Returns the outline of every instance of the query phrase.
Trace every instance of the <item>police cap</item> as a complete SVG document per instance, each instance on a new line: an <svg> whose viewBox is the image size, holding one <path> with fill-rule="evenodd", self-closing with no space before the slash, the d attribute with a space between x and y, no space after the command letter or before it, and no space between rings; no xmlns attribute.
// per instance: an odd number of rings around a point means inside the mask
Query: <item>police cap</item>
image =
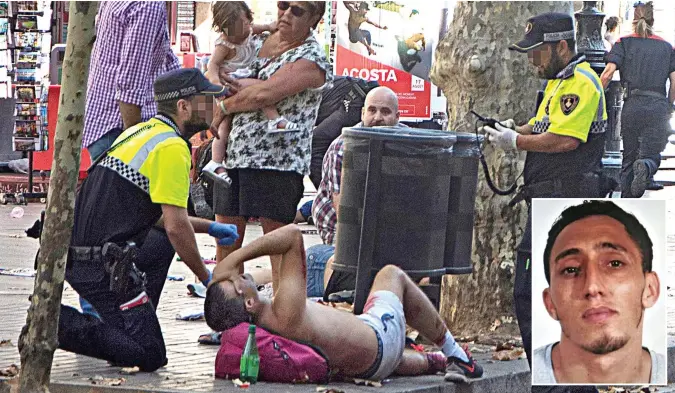
<svg viewBox="0 0 675 393"><path fill-rule="evenodd" d="M223 96L228 92L225 87L212 84L203 74L198 68L182 68L176 70L170 71L159 76L154 83L154 98L156 102L165 101L189 97L195 95L204 95Z"/></svg>
<svg viewBox="0 0 675 393"><path fill-rule="evenodd" d="M524 53L550 42L558 42L562 40L575 39L574 22L571 15L562 13L546 13L538 15L527 20L524 39L510 46L509 49Z"/></svg>

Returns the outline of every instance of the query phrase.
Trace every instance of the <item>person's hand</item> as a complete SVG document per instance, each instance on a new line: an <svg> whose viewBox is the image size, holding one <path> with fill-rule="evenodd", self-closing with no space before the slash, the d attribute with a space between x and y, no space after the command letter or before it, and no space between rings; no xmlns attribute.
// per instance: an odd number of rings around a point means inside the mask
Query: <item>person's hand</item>
<svg viewBox="0 0 675 393"><path fill-rule="evenodd" d="M212 281L213 277L213 273L209 270L207 268L208 274L208 278L200 282L206 287L208 287L209 283Z"/></svg>
<svg viewBox="0 0 675 393"><path fill-rule="evenodd" d="M233 245L239 236L237 230L237 226L232 224L225 224L216 222L212 222L209 227L208 232L209 235L217 239L218 239L218 244L222 246L228 246Z"/></svg>
<svg viewBox="0 0 675 393"><path fill-rule="evenodd" d="M230 90L228 95L232 95L239 91L241 87L237 79L233 78L227 70L228 69L221 68L219 71L219 77L220 83L224 86Z"/></svg>
<svg viewBox="0 0 675 393"><path fill-rule="evenodd" d="M494 128L488 126L484 126L483 130L488 136L488 140L492 143L503 150L508 151L513 150L517 150L517 146L516 142L518 134L515 130L503 126L497 123Z"/></svg>

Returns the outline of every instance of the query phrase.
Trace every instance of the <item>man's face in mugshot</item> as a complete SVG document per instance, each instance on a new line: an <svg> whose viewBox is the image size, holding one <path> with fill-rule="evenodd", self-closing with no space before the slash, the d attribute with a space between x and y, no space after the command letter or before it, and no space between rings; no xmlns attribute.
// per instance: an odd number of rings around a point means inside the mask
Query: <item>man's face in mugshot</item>
<svg viewBox="0 0 675 393"><path fill-rule="evenodd" d="M561 231L553 245L548 266L551 275L550 286L543 293L545 305L551 317L559 321L562 329L562 340L568 340L575 345L595 354L605 354L620 349L631 340L642 340L642 322L644 309L652 306L659 297L659 281L655 272L643 273L641 251L620 222L608 216L598 215L584 218L570 224Z"/></svg>

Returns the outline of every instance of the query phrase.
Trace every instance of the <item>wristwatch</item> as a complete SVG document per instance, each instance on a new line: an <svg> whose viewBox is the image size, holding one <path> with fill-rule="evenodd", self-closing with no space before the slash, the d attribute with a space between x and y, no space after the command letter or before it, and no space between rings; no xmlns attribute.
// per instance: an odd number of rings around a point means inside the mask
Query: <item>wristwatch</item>
<svg viewBox="0 0 675 393"><path fill-rule="evenodd" d="M221 100L218 105L222 112L226 115L230 114L229 113L226 108L225 103L224 105L224 100Z"/></svg>

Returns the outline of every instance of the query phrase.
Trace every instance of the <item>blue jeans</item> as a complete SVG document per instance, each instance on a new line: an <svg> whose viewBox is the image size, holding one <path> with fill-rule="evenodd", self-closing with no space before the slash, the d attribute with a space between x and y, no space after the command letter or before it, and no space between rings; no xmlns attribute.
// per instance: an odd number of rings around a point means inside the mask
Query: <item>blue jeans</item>
<svg viewBox="0 0 675 393"><path fill-rule="evenodd" d="M307 270L307 297L323 297L325 284L324 281L324 274L327 262L332 257L335 252L335 246L320 244L312 246L306 250L307 262L306 260Z"/></svg>

